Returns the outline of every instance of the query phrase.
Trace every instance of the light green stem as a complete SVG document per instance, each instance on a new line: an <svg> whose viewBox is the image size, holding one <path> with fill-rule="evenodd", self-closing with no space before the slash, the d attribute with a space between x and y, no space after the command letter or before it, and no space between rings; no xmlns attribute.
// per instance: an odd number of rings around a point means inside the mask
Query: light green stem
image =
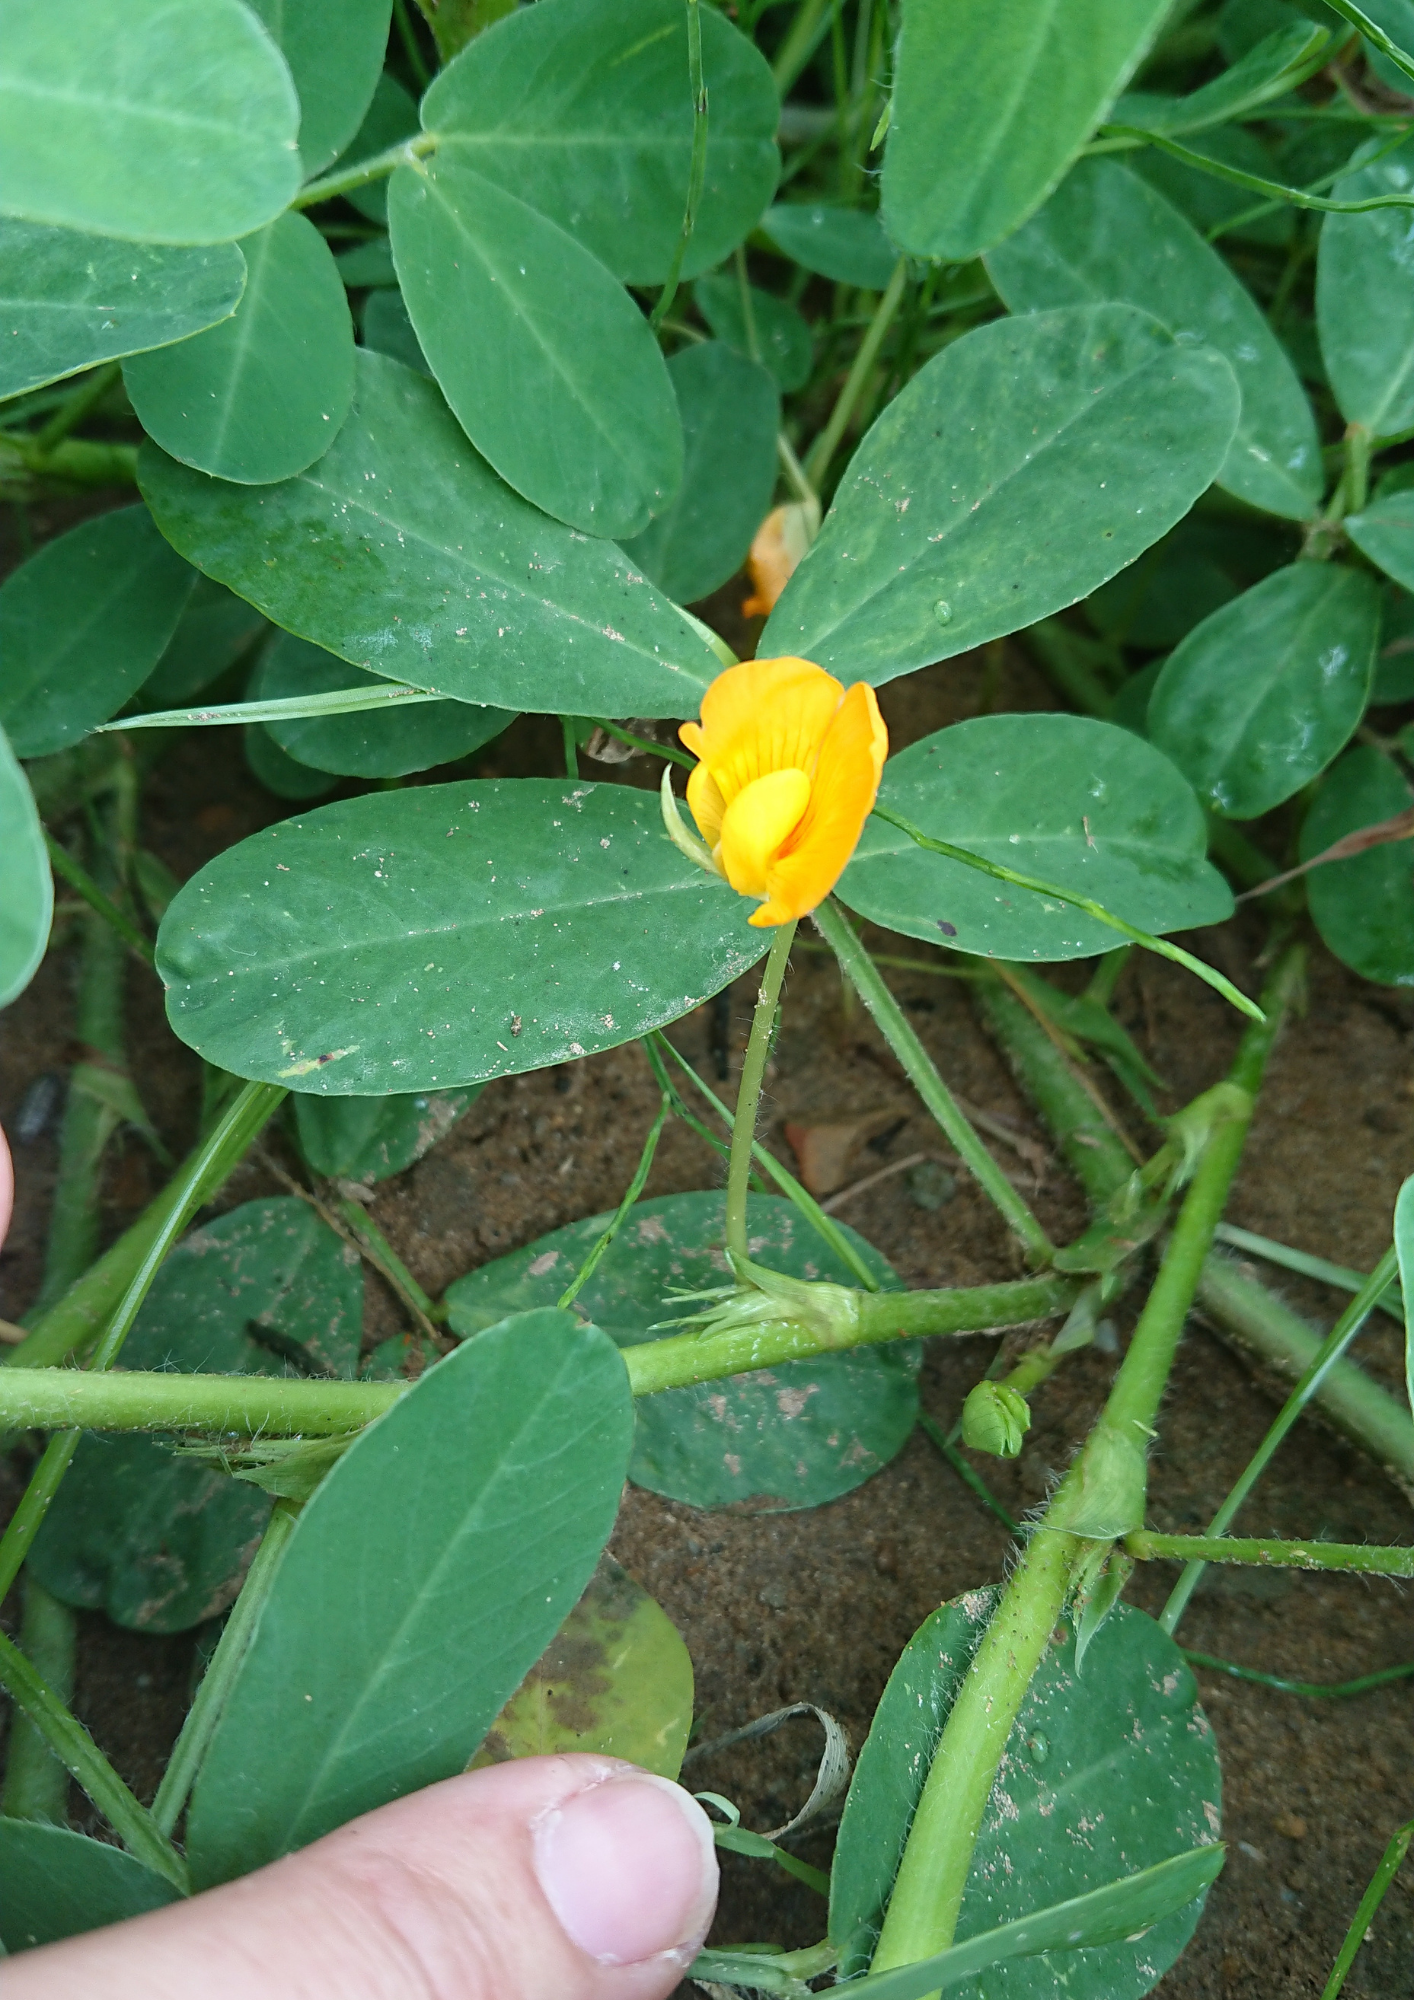
<svg viewBox="0 0 1414 2000"><path fill-rule="evenodd" d="M693 134L683 223L668 273L650 319L650 327L656 333L666 317L677 291L684 259L695 230L697 211L705 181L709 108L702 53L700 0L685 0L688 52L689 84L693 117Z"/></svg>
<svg viewBox="0 0 1414 2000"><path fill-rule="evenodd" d="M1227 1529L1288 1433L1336 1362L1340 1360L1397 1272L1396 1252L1391 1246L1333 1328L1209 1526L1208 1535L1221 1535ZM1201 1577L1203 1562L1188 1562L1158 1620L1166 1632L1173 1634Z"/></svg>
<svg viewBox="0 0 1414 2000"><path fill-rule="evenodd" d="M814 923L835 952L845 975L854 986L925 1105L954 1148L1025 1247L1032 1263L1048 1264L1055 1250L1037 1219L989 1153L955 1101L928 1054L839 907L831 898L814 911Z"/></svg>
<svg viewBox="0 0 1414 2000"><path fill-rule="evenodd" d="M436 150L438 135L424 132L401 142L355 165L306 184L289 204L293 209L303 210L388 176L401 166L413 164Z"/></svg>
<svg viewBox="0 0 1414 2000"><path fill-rule="evenodd" d="M1137 1560L1191 1560L1311 1570L1350 1571L1406 1577L1414 1576L1414 1548L1227 1537L1222 1535L1199 1536L1162 1534L1144 1530L1125 1536L1122 1546Z"/></svg>
<svg viewBox="0 0 1414 2000"><path fill-rule="evenodd" d="M0 1372L0 1428L60 1428L75 1437L80 1429L193 1431L279 1437L340 1435L374 1420L410 1389L409 1383L120 1371L93 1373L59 1368ZM1008 1283L934 1291L864 1293L839 1288L836 1297L846 1303L835 1325L769 1319L719 1332L691 1332L642 1343L623 1350L633 1395L651 1394L835 1350L911 1338L990 1331L1064 1314L1078 1293L1079 1281L1057 1276L1040 1276Z"/></svg>
<svg viewBox="0 0 1414 2000"><path fill-rule="evenodd" d="M220 1719L300 1511L300 1504L284 1498L276 1503L264 1536L229 1615L173 1749L151 1810L153 1819L163 1836L171 1837Z"/></svg>
<svg viewBox="0 0 1414 2000"><path fill-rule="evenodd" d="M1259 1366L1293 1383L1308 1375L1321 1352L1324 1338L1223 1255L1213 1254L1205 1265L1198 1297L1226 1341ZM1318 1376L1312 1374L1311 1400L1333 1427L1363 1450L1408 1489L1414 1489L1414 1423L1406 1406L1347 1358L1332 1360Z"/></svg>
<svg viewBox="0 0 1414 2000"><path fill-rule="evenodd" d="M560 1309L568 1308L593 1273L620 1231L629 1213L640 1197L646 1184L671 1105L671 1097L665 1092L661 1095L660 1108L642 1149L638 1165L618 1208L557 1303Z"/></svg>
<svg viewBox="0 0 1414 2000"><path fill-rule="evenodd" d="M247 1083L179 1175L179 1193L148 1244L89 1362L90 1379L111 1369L162 1262L201 1201L214 1173L227 1174L232 1155L240 1158L287 1093L282 1087L261 1083ZM70 1464L78 1443L78 1430L61 1431L52 1437L0 1542L0 1600L8 1592ZM55 1419L35 1423L30 1427L53 1428ZM11 1352L17 1356L30 1342L23 1342ZM34 1371L46 1380L50 1371Z"/></svg>
<svg viewBox="0 0 1414 2000"><path fill-rule="evenodd" d="M63 1827L68 1825L67 1799L68 1775L43 1735L22 1711L12 1715L6 1751L4 1784L0 1810L5 1816ZM30 1574L23 1579L23 1611L19 1637L21 1650L61 1703L67 1704L72 1697L76 1644L76 1617L72 1609L49 1594Z"/></svg>
<svg viewBox="0 0 1414 2000"><path fill-rule="evenodd" d="M732 1136L727 1185L725 1231L727 1253L732 1259L745 1259L749 1254L746 1217L748 1192L759 1100L770 1050L781 989L796 928L794 921L776 928L763 973L739 1086Z"/></svg>
<svg viewBox="0 0 1414 2000"><path fill-rule="evenodd" d="M121 1780L89 1736L17 1647L0 1633L0 1681L13 1700L39 1730L71 1774L108 1819L127 1850L186 1893L189 1888L186 1866L128 1787Z"/></svg>
<svg viewBox="0 0 1414 2000"><path fill-rule="evenodd" d="M876 1973L932 1956L952 1941L978 1832L1012 1725L1063 1609L1074 1562L1086 1545L1068 1534L1034 1534L987 1629L944 1728L915 1815L870 1970ZM1075 1476L1072 1472L1058 1491L1059 1499Z"/></svg>
<svg viewBox="0 0 1414 2000"><path fill-rule="evenodd" d="M878 354L879 349L902 300L907 276L906 260L900 259L878 304L826 426L812 446L806 460L805 471L811 487L818 490L853 414Z"/></svg>
<svg viewBox="0 0 1414 2000"><path fill-rule="evenodd" d="M132 922L89 874L46 830L45 835L46 847L53 870L75 890L133 950L150 968L154 959L153 947Z"/></svg>

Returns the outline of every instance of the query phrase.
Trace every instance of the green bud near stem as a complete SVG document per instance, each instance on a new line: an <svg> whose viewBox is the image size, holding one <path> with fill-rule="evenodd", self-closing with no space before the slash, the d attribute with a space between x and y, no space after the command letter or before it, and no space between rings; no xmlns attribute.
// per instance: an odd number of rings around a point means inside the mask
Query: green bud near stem
<svg viewBox="0 0 1414 2000"><path fill-rule="evenodd" d="M977 1383L965 1400L962 1413L962 1440L969 1448L1005 1458L1014 1458L1020 1453L1025 1433L1030 1428L1031 1414L1026 1399L1018 1390L1004 1383L984 1381Z"/></svg>

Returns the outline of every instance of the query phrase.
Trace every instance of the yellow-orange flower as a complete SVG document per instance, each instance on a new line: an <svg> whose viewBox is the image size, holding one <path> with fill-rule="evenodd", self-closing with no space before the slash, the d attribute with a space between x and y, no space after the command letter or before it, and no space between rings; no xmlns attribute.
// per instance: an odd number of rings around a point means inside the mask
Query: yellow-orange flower
<svg viewBox="0 0 1414 2000"><path fill-rule="evenodd" d="M830 893L852 855L876 795L888 740L872 687L860 682L848 689L812 662L788 657L744 662L720 674L703 696L701 722L682 725L680 739L700 760L687 782L687 801L716 867L741 895L763 899L749 921L756 927L777 927L809 913Z"/></svg>

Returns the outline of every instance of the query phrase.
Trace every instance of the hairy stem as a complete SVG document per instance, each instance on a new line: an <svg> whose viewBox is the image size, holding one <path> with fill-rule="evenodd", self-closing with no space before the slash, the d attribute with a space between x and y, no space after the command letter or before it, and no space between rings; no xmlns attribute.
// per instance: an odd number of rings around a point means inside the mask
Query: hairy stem
<svg viewBox="0 0 1414 2000"><path fill-rule="evenodd" d="M1142 1440L1152 1427L1212 1235L1239 1160L1256 1089L1300 972L1299 954L1292 951L1277 965L1264 996L1266 1018L1246 1031L1231 1076L1250 1108L1213 1132L1184 1202L1155 1283L1103 1412L1080 1457L1068 1472L1008 1584L944 1726L915 1816L871 1970L881 1970L927 1958L951 1944L982 1819L1008 1735L1066 1600L1075 1561L1092 1542L1069 1531L1099 1504L1121 1511L1143 1508ZM1106 1461L1096 1453L1112 1438L1125 1448L1112 1491L1105 1485ZM1086 1536L1114 1533L1091 1521Z"/></svg>
<svg viewBox="0 0 1414 2000"><path fill-rule="evenodd" d="M726 1248L732 1259L748 1257L746 1207L760 1094L772 1041L780 993L797 925L793 922L777 927L763 973L739 1087L733 1127L726 1196Z"/></svg>

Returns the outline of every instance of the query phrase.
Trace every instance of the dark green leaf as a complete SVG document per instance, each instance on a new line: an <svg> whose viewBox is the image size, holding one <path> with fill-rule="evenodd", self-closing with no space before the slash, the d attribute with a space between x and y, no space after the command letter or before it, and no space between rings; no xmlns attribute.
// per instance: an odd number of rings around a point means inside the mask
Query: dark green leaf
<svg viewBox="0 0 1414 2000"><path fill-rule="evenodd" d="M326 1176L376 1182L404 1170L444 1137L480 1093L475 1087L464 1090L393 1095L379 1098L321 1098L300 1093L293 1101L300 1148L311 1169Z"/></svg>
<svg viewBox="0 0 1414 2000"><path fill-rule="evenodd" d="M1122 728L1090 719L1050 714L1008 714L976 719L942 730L888 760L880 800L933 837L1092 899L1142 929L1160 933L1216 923L1232 913L1231 891L1206 860L1206 826L1193 792L1167 758ZM1005 959L1044 961L1093 955L1111 948L1114 934L1092 918L1042 895L1009 887L963 864L929 852L884 821L870 819L838 890L849 907L890 929L957 949Z"/></svg>
<svg viewBox="0 0 1414 2000"><path fill-rule="evenodd" d="M1168 9L1162 0L1069 0L1065 6L1037 6L1034 0L954 0L942 9L923 0L905 0L882 185L889 234L912 255L963 262L996 245L1026 220L1056 185L1145 52Z"/></svg>
<svg viewBox="0 0 1414 2000"><path fill-rule="evenodd" d="M1381 641L1371 693L1371 705L1403 703L1414 698L1414 595L1391 584L1386 584L1384 593Z"/></svg>
<svg viewBox="0 0 1414 2000"><path fill-rule="evenodd" d="M0 212L25 219L144 242L187 244L217 243L247 235L278 216L297 190L299 104L288 68L262 25L240 0L69 0L60 8L31 5L8 8L0 55Z"/></svg>
<svg viewBox="0 0 1414 2000"><path fill-rule="evenodd" d="M72 743L117 712L153 671L172 637L193 588L195 574L158 533L145 506L134 506L93 518L51 542L10 575L0 589L0 654L5 664L0 686L0 718L18 756L46 756Z"/></svg>
<svg viewBox="0 0 1414 2000"><path fill-rule="evenodd" d="M244 259L235 243L199 248L142 246L16 220L0 220L0 400L104 361L179 340L228 317L235 309L245 284Z"/></svg>
<svg viewBox="0 0 1414 2000"><path fill-rule="evenodd" d="M604 265L555 223L451 154L396 171L389 189L389 229L401 288L420 343L454 412L477 448L509 484L541 509L589 533L616 537L638 533L672 498L682 474L682 431L662 354L642 312Z"/></svg>
<svg viewBox="0 0 1414 2000"><path fill-rule="evenodd" d="M820 204L782 203L771 207L761 219L761 227L780 251L807 270L834 280L872 290L885 289L901 254L886 236L877 214Z"/></svg>
<svg viewBox="0 0 1414 2000"><path fill-rule="evenodd" d="M691 1659L679 1631L655 1600L608 1555L603 1556L587 1590L545 1652L496 1719L472 1765L473 1769L518 1757L577 1752L617 1757L673 1780L678 1777L692 1724L694 1683Z"/></svg>
<svg viewBox="0 0 1414 2000"><path fill-rule="evenodd" d="M400 290L395 285L370 292L362 316L362 333L365 346L385 354L428 377L432 372L412 324Z"/></svg>
<svg viewBox="0 0 1414 2000"><path fill-rule="evenodd" d="M171 455L214 476L253 485L287 479L328 450L348 414L354 387L353 336L345 292L327 245L308 218L290 211L241 244L249 270L245 292L233 318L179 344L131 359L123 376L135 410L150 435Z"/></svg>
<svg viewBox="0 0 1414 2000"><path fill-rule="evenodd" d="M685 8L675 0L538 0L479 35L435 80L423 103L423 124L440 135L439 157L455 158L559 224L625 282L646 285L663 281L680 243L694 131ZM765 60L714 6L699 9L703 70L709 103L705 180L682 270L689 277L719 262L751 229L774 192L779 166L775 137L780 102Z"/></svg>
<svg viewBox="0 0 1414 2000"><path fill-rule="evenodd" d="M237 661L265 628L265 622L255 608L217 583L198 574L190 598L167 647L154 670L142 686L143 703L154 708L180 704L201 691Z"/></svg>
<svg viewBox="0 0 1414 2000"><path fill-rule="evenodd" d="M0 1009L9 1005L28 984L43 957L52 924L53 884L42 828L29 783L0 728L0 854L4 855L5 894L0 899Z"/></svg>
<svg viewBox="0 0 1414 2000"><path fill-rule="evenodd" d="M631 1443L632 1415L627 1376L610 1340L566 1315L547 1311L511 1320L468 1343L433 1368L342 1456L300 1516L195 1788L186 1831L188 1856L198 1887L244 1873L365 1811L460 1770L583 1591L613 1526Z"/></svg>
<svg viewBox="0 0 1414 2000"><path fill-rule="evenodd" d="M288 62L300 100L299 151L304 177L311 178L336 158L359 130L380 77L390 26L391 0L248 0Z"/></svg>
<svg viewBox="0 0 1414 2000"><path fill-rule="evenodd" d="M1254 819L1296 793L1332 760L1353 734L1368 699L1380 626L1380 591L1367 575L1338 565L1303 562L1278 571L1197 625L1171 656L1159 677L1148 708L1147 734L1175 763L1205 802L1229 818Z"/></svg>
<svg viewBox="0 0 1414 2000"><path fill-rule="evenodd" d="M1097 300L1122 300L1154 315L1186 342L1201 340L1227 357L1241 388L1241 412L1230 452L1217 475L1219 483L1257 507L1294 519L1311 515L1321 494L1322 468L1314 417L1290 362L1255 302L1223 260L1160 193L1113 160L1081 161L1039 215L987 259L991 277L1012 311L1021 312Z"/></svg>
<svg viewBox="0 0 1414 2000"><path fill-rule="evenodd" d="M1414 490L1405 489L1387 493L1374 501L1360 513L1347 517L1343 525L1350 538L1367 557L1406 590L1414 589Z"/></svg>
<svg viewBox="0 0 1414 2000"><path fill-rule="evenodd" d="M1334 954L1363 977L1391 986L1414 986L1414 864L1408 839L1373 846L1363 853L1314 868L1306 878L1309 911L1323 940ZM1348 752L1325 777L1301 832L1300 859L1307 862L1348 835L1376 825L1414 807L1414 795L1396 763L1374 747L1361 745Z"/></svg>
<svg viewBox="0 0 1414 2000"><path fill-rule="evenodd" d="M580 536L519 500L469 446L434 385L381 355L357 355L357 407L327 456L293 480L259 494L182 468L150 445L143 446L139 479L166 536L200 567L240 592L279 623L368 671L471 702L574 714L691 715L722 664L695 627L648 585L616 547Z"/></svg>
<svg viewBox="0 0 1414 2000"><path fill-rule="evenodd" d="M716 336L750 357L754 329L756 354L784 394L801 388L809 378L813 364L813 339L809 324L793 305L753 286L748 288L753 330L748 330L740 283L735 275L716 274L699 279L693 291L696 303Z"/></svg>
<svg viewBox="0 0 1414 2000"><path fill-rule="evenodd" d="M320 770L366 778L400 776L459 759L497 735L514 719L507 711L449 701L409 705L398 709L267 723L273 740L299 763ZM348 689L366 680L371 687L388 685L353 668L316 645L288 634L281 634L267 650L247 692L249 700L267 700Z"/></svg>
<svg viewBox="0 0 1414 2000"><path fill-rule="evenodd" d="M131 1434L85 1437L33 1544L28 1563L45 1588L65 1603L104 1611L119 1625L155 1632L180 1632L219 1614L234 1598L269 1514L269 1496L205 1463L175 1454L164 1440ZM122 1353L125 1367L215 1373L353 1373L361 1334L362 1274L358 1258L302 1200L280 1197L249 1202L187 1236L162 1266Z"/></svg>
<svg viewBox="0 0 1414 2000"><path fill-rule="evenodd" d="M1216 1751L1192 1675L1173 1641L1145 1614L1120 1605L1094 1637L1079 1674L1069 1633L1044 1659L1011 1733L969 1878L957 1932L959 1943L1098 1888L1217 1836L1221 1785ZM840 1829L832 1877L830 1934L845 1946L844 1971L861 1971L869 1961L912 1815L945 1717L995 1601L995 1592L977 1591L939 1609L915 1634L891 1676L855 1770ZM1201 1915L1201 1898L1164 1917L1100 1919L1087 1934L1097 1940L1081 1957L1017 1959L988 1973L987 2000L1038 2000L1062 1990L1074 2000L1138 2000L1178 1956Z"/></svg>
<svg viewBox="0 0 1414 2000"><path fill-rule="evenodd" d="M419 123L416 103L404 86L391 72L384 70L379 78L362 125L337 165L347 168L376 156L417 132ZM378 180L348 192L344 198L373 222L386 222L387 185L385 180Z"/></svg>
<svg viewBox="0 0 1414 2000"><path fill-rule="evenodd" d="M1136 94L1124 96L1114 107L1114 122L1168 135L1190 134L1213 128L1285 93L1311 73L1330 39L1329 30L1299 17L1276 26L1215 79L1187 95L1175 98Z"/></svg>
<svg viewBox="0 0 1414 2000"><path fill-rule="evenodd" d="M1408 282L1409 213L1404 208L1392 207L1355 214L1330 214L1322 219L1317 265L1316 304L1322 356L1341 414L1378 435L1393 435L1414 425L1414 298ZM1414 139L1387 153L1385 139L1372 139L1354 157L1358 170L1336 183L1333 196L1344 201L1409 191L1414 167ZM1369 152L1384 153L1375 163L1360 164Z"/></svg>
<svg viewBox="0 0 1414 2000"><path fill-rule="evenodd" d="M730 578L740 566L771 503L776 481L779 396L767 371L720 341L696 344L677 353L668 365L685 435L685 459L682 483L675 500L624 551L665 594L684 605L704 597Z"/></svg>
<svg viewBox="0 0 1414 2000"><path fill-rule="evenodd" d="M445 1088L531 1070L627 1041L683 1015L759 960L770 939L747 923L748 903L686 862L664 837L657 796L624 787L512 779L420 787L336 803L229 848L183 888L162 922L158 956L175 1032L222 1066L321 1094L363 1095Z"/></svg>
<svg viewBox="0 0 1414 2000"><path fill-rule="evenodd" d="M325 796L335 788L337 781L334 776L302 765L292 758L277 744L263 725L256 724L245 727L243 743L247 764L257 780L278 797L296 801L311 801Z"/></svg>
<svg viewBox="0 0 1414 2000"><path fill-rule="evenodd" d="M1206 536L1185 535L1195 517L1189 516L1173 533L1086 600L1084 609L1090 622L1104 637L1143 647L1164 648L1173 646L1207 616L1238 595L1238 588Z"/></svg>
<svg viewBox="0 0 1414 2000"><path fill-rule="evenodd" d="M637 1427L630 1476L637 1484L698 1507L737 1505L761 1512L817 1506L861 1485L900 1451L916 1420L916 1348L864 1348L644 1397L637 1402ZM694 1309L674 1296L731 1283L724 1250L724 1197L714 1192L670 1196L638 1204L574 1302L623 1347L683 1330L661 1324ZM446 1293L453 1331L472 1336L505 1314L551 1303L561 1296L611 1218L602 1214L562 1228L460 1279ZM747 1219L754 1259L792 1276L848 1284L855 1280L784 1199L752 1196ZM889 1266L862 1238L843 1230L884 1286L898 1284Z"/></svg>
<svg viewBox="0 0 1414 2000"><path fill-rule="evenodd" d="M348 289L396 287L397 279L387 235L380 235L339 254L335 260L341 280ZM383 194L386 209L387 182L381 181L373 184Z"/></svg>
<svg viewBox="0 0 1414 2000"><path fill-rule="evenodd" d="M1210 349L1172 343L1154 320L1123 305L1099 305L988 323L955 342L924 366L877 420L852 459L819 537L787 586L758 643L758 653L802 655L845 677L878 683L1027 625L1090 593L1168 531L1210 482L1226 455L1238 411L1238 393L1227 363Z"/></svg>
<svg viewBox="0 0 1414 2000"><path fill-rule="evenodd" d="M118 1847L58 1827L0 1817L0 1939L6 1952L15 1954L128 1919L180 1899L170 1882Z"/></svg>

